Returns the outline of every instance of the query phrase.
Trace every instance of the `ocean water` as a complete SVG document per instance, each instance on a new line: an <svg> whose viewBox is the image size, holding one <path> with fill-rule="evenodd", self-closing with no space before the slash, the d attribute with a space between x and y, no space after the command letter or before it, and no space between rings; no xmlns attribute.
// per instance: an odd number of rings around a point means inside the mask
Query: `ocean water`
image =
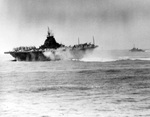
<svg viewBox="0 0 150 117"><path fill-rule="evenodd" d="M150 117L150 52L138 52L136 53L125 50L107 51L100 51L96 50L91 54L87 54L83 59L79 60L65 60L59 61L37 62L11 62L12 58L8 55L1 55L0 64L0 117Z"/></svg>

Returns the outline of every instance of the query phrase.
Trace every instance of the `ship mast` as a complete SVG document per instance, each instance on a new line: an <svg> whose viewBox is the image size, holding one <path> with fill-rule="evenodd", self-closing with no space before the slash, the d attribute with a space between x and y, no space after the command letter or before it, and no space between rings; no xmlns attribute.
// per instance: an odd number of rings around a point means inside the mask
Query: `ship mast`
<svg viewBox="0 0 150 117"><path fill-rule="evenodd" d="M93 45L95 45L94 35L93 38Z"/></svg>
<svg viewBox="0 0 150 117"><path fill-rule="evenodd" d="M80 43L79 37L78 36L78 46Z"/></svg>
<svg viewBox="0 0 150 117"><path fill-rule="evenodd" d="M50 37L50 30L48 26L48 33L47 37Z"/></svg>

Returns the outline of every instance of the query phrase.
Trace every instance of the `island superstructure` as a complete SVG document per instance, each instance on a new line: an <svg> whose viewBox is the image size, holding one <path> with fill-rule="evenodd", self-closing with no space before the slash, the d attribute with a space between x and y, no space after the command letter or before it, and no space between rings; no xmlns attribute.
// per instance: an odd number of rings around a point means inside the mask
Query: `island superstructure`
<svg viewBox="0 0 150 117"><path fill-rule="evenodd" d="M12 51L4 52L6 54L10 54L14 57L16 61L45 61L58 60L65 59L62 57L66 56L67 59L78 59L82 58L85 54L86 52L90 52L94 50L94 49L98 47L99 46L95 45L94 38L93 36L93 44L89 43L85 43L81 44L79 42L79 38L78 40L78 44L73 46L66 46L57 42L56 41L52 33L48 27L47 37L43 45L42 45L38 48L34 47L36 46L25 47L23 46L15 48Z"/></svg>

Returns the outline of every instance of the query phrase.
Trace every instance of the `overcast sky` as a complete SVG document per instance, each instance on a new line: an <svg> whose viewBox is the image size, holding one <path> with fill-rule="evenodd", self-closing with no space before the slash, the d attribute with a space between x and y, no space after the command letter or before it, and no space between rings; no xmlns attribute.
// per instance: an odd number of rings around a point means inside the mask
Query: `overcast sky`
<svg viewBox="0 0 150 117"><path fill-rule="evenodd" d="M78 37L80 38L80 42L92 42L92 36L94 36L96 44L98 44L100 48L107 49L129 49L133 47L133 44L140 48L150 48L150 0L0 0L0 53L10 50L14 47L21 46L30 46L34 45L38 47L45 42L47 31L48 25L53 32L57 42L62 43L66 45L72 45L77 44Z"/></svg>

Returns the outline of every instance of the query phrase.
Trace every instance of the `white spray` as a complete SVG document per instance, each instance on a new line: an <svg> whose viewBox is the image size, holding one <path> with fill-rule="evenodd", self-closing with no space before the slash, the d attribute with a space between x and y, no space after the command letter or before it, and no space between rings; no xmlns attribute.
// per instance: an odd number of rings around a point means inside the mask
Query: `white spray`
<svg viewBox="0 0 150 117"><path fill-rule="evenodd" d="M98 48L94 50L93 51L92 53L87 51L83 58L81 59L80 60L80 61L91 62L106 62L113 61L117 60L113 57L112 56L110 52L106 50L102 50L99 48Z"/></svg>
<svg viewBox="0 0 150 117"><path fill-rule="evenodd" d="M73 58L72 54L71 54L69 49L65 48L60 48L56 50L55 49L51 49L44 52L42 53L46 56L44 57L47 57L47 59L55 61L53 60L71 60Z"/></svg>

